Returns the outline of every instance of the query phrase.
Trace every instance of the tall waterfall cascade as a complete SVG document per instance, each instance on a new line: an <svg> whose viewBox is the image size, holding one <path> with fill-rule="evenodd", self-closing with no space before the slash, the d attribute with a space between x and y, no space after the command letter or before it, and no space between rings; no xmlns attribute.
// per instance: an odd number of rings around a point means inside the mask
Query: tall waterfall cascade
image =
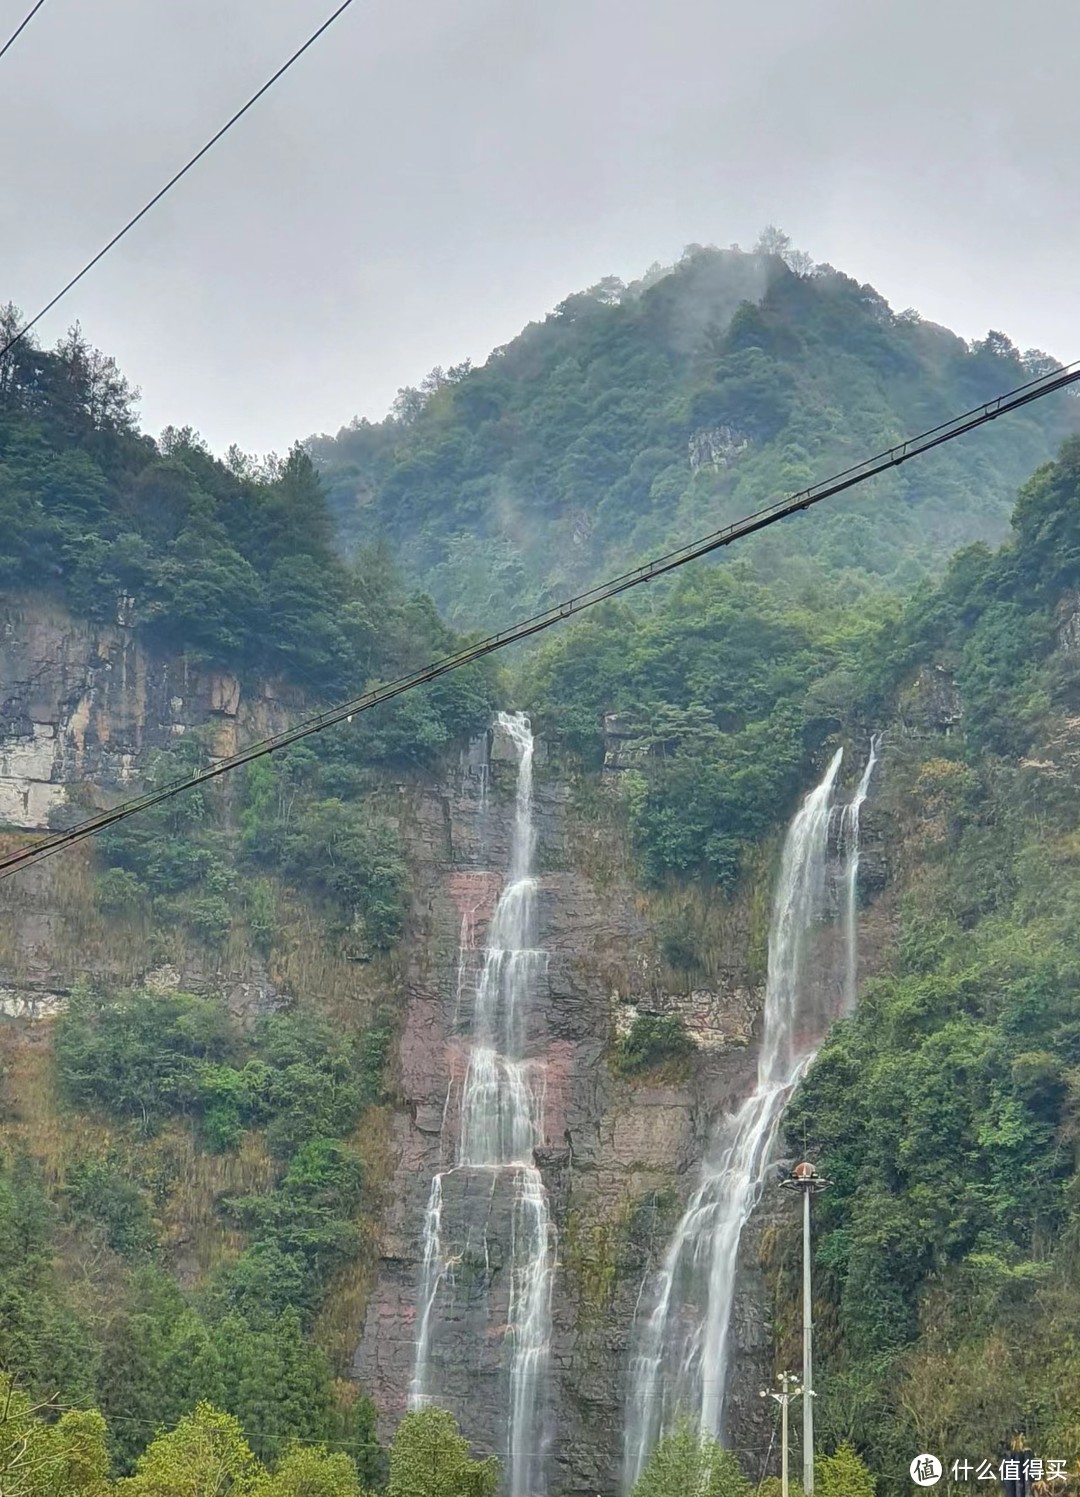
<svg viewBox="0 0 1080 1497"><path fill-rule="evenodd" d="M857 892L860 814L877 760L876 737L854 795L846 805L834 802L843 750L837 750L820 784L807 795L788 828L773 899L761 1044L755 1087L742 1105L721 1119L694 1192L669 1244L661 1268L643 1284L635 1326L624 1444L624 1481L628 1491L642 1471L657 1440L682 1417L689 1417L703 1433L719 1438L728 1376L736 1264L743 1230L761 1195L764 1177L786 1103L816 1053L833 1019L854 1006L857 970ZM822 936L834 908L843 926L843 971L823 953Z"/></svg>
<svg viewBox="0 0 1080 1497"><path fill-rule="evenodd" d="M534 740L527 716L499 714L498 725L514 746L518 768L509 870L480 953L473 946L471 921L464 919L458 954L456 1018L466 1025L467 1059L463 1077L450 1079L443 1121L444 1142L456 1109L458 1127L453 1164L433 1177L424 1219L414 1367L409 1404L414 1409L441 1400L431 1349L460 1254L452 1252L444 1230L444 1203L450 1177L479 1172L491 1174L490 1196L499 1188L510 1191L509 1311L502 1333L507 1365L506 1483L510 1497L541 1497L546 1489L547 1389L551 1334L551 1301L557 1242L546 1190L535 1157L544 1140L544 1073L542 1063L527 1058L528 1021L548 955L536 945L536 880L534 876L533 770Z"/></svg>
<svg viewBox="0 0 1080 1497"><path fill-rule="evenodd" d="M858 927L857 923L858 879L860 848L860 821L861 811L869 792L870 781L877 762L880 735L875 734L871 739L868 757L861 777L851 801L841 808L841 842L844 859L844 905L843 916L845 943L844 1012L851 1013L855 1006L857 990Z"/></svg>

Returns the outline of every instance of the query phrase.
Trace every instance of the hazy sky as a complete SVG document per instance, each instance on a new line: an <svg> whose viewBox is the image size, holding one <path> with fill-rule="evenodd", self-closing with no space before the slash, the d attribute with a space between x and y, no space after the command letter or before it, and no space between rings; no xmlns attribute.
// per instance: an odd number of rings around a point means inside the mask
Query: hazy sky
<svg viewBox="0 0 1080 1497"><path fill-rule="evenodd" d="M384 413L397 388L437 365L479 359L567 295L612 272L631 279L654 260L673 261L687 242L750 245L765 222L777 222L801 247L969 337L1000 327L1019 344L1079 358L1080 94L1075 87L1080 11L1072 0L543 0L357 0L323 39L41 326L48 344L75 318L141 388L144 425L193 424L217 449L284 450L294 438ZM0 298L35 312L335 7L323 0L49 0L0 64ZM0 43L29 10L29 0L0 0Z"/></svg>

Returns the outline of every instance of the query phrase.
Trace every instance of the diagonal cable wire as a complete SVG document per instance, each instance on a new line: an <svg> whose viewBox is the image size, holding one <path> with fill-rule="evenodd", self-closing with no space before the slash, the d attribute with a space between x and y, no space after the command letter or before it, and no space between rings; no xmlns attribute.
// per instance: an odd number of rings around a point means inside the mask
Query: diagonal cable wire
<svg viewBox="0 0 1080 1497"><path fill-rule="evenodd" d="M805 510L1011 412L1080 382L1080 360L1051 372L895 446L797 494L775 502L700 539L687 544L416 671L376 687L350 701L309 718L288 729L214 762L207 768L104 811L22 849L0 857L0 879L87 838L129 816L337 724L510 645L544 631L566 619Z"/></svg>
<svg viewBox="0 0 1080 1497"><path fill-rule="evenodd" d="M47 303L0 348L0 358L21 341L34 326L93 269L214 146L329 28L351 4L353 0L344 0L328 18L204 145Z"/></svg>
<svg viewBox="0 0 1080 1497"><path fill-rule="evenodd" d="M45 0L37 0L33 7L0 50L0 60L4 56L14 43L45 2Z"/></svg>

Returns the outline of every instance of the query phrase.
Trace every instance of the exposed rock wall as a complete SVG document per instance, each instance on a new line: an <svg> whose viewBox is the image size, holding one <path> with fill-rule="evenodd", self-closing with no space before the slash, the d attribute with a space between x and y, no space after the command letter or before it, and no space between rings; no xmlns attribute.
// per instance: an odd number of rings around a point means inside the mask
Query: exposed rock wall
<svg viewBox="0 0 1080 1497"><path fill-rule="evenodd" d="M198 728L208 731L210 751L221 756L285 726L300 703L296 694L268 685L246 691L235 676L193 664L181 656L155 656L146 650L131 627L74 620L62 606L45 598L9 597L0 600L0 826L36 832L77 820L95 805L112 804L138 791L138 779L151 754ZM0 885L0 1016L43 1019L58 1012L74 979L87 974L154 985L158 961L149 950L126 964L79 926L86 902L76 885L83 855L77 853L37 865ZM277 1001L262 963L250 961L232 971L206 965L199 952L191 952L183 970L161 979L168 985L221 992L237 1013L255 1012Z"/></svg>
<svg viewBox="0 0 1080 1497"><path fill-rule="evenodd" d="M642 1277L663 1249L690 1190L717 1115L752 1085L762 992L747 913L736 906L723 926L723 951L712 952L715 982L683 992L666 986L646 902L619 860L618 838L609 824L582 822L566 785L539 764L534 807L538 835L540 935L550 958L533 1034L534 1053L547 1069L545 1148L539 1159L559 1232L559 1264L554 1298L552 1491L573 1495L616 1491L620 1481L623 1412L632 1328ZM516 764L495 738L489 761L478 746L457 775L413 800L407 829L421 874L405 984L392 1204L385 1223L381 1266L353 1369L375 1398L386 1434L405 1410L413 1367L424 1214L432 1175L452 1164L454 1133L452 1078L460 1078L466 1058L455 1035L458 941L481 945L507 867ZM450 1406L478 1450L503 1454L506 1411L506 1326L509 1302L509 1197L484 1176L457 1173L444 1181L442 1239L453 1259L453 1305L432 1341L433 1396ZM770 1197L747 1236L735 1329L739 1365L729 1411L733 1442L760 1466L770 1435L756 1392L762 1376L770 1377L771 1338L759 1265L761 1232L778 1206ZM621 1079L610 1068L611 1045L641 1011L680 1013L700 1046L696 1063L663 1079ZM885 876L879 836L869 828L865 855L869 883L879 888ZM887 922L863 951L868 970L888 943Z"/></svg>
<svg viewBox="0 0 1080 1497"><path fill-rule="evenodd" d="M635 1208L651 1195L676 1196L678 1175L697 1157L699 1101L692 1085L635 1088L614 1082L606 1057L618 1016L639 1001L656 1004L655 961L649 929L631 883L618 874L600 888L575 865L573 820L566 786L545 776L540 765L534 805L542 872L539 879L540 941L550 954L532 1040L546 1073L545 1148L539 1159L558 1225L560 1249L554 1308L554 1487L565 1492L611 1490L617 1481L623 1365L633 1312L637 1261L656 1235L647 1222L635 1224ZM373 1392L387 1431L404 1411L412 1373L423 1218L432 1175L451 1162L455 1130L446 1105L451 1078L460 1076L466 1059L454 1037L458 940L481 946L507 864L516 765L496 739L488 768L474 758L456 782L416 800L410 833L427 884L417 903L421 924L411 935L400 1058L401 1109L396 1122L397 1170L383 1242L382 1267L355 1364L356 1374ZM504 1453L506 1364L503 1336L509 1309L509 1192L492 1188L491 1176L457 1172L445 1182L443 1240L460 1246L453 1323L442 1327L432 1349L433 1384L479 1449ZM748 1056L744 1045L732 1056L738 1070Z"/></svg>
<svg viewBox="0 0 1080 1497"><path fill-rule="evenodd" d="M212 729L211 751L221 756L286 724L290 702L287 695L266 684L256 696L244 691L234 675L194 665L183 657L150 657L131 627L74 621L64 608L43 598L13 598L0 601L0 824L37 830L63 820L75 785L92 785L99 793L120 792L131 786L151 749L164 748L197 726Z"/></svg>

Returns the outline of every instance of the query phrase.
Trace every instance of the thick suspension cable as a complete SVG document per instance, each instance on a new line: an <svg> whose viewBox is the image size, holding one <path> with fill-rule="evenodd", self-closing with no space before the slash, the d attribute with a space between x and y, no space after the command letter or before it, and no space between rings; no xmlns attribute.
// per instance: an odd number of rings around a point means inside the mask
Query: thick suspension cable
<svg viewBox="0 0 1080 1497"><path fill-rule="evenodd" d="M213 147L333 24L351 4L353 0L342 0L338 7L322 24L231 117L203 146L49 301L0 348L0 358L21 341L39 321L95 267Z"/></svg>
<svg viewBox="0 0 1080 1497"><path fill-rule="evenodd" d="M763 508L704 537L687 544L409 674L380 685L347 702L306 719L292 727L212 763L209 767L122 803L15 852L0 857L0 880L174 796L289 746L495 652L540 633L573 616L816 505L1010 413L1080 381L1079 361L1043 376L861 462L831 478Z"/></svg>

